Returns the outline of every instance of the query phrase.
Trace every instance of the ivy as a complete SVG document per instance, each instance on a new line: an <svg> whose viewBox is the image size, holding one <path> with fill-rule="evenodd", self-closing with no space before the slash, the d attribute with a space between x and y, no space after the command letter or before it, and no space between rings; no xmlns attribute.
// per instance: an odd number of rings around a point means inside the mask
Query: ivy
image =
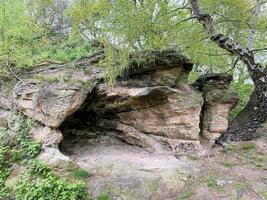
<svg viewBox="0 0 267 200"><path fill-rule="evenodd" d="M24 173L22 175L15 187L16 200L34 200L38 199L47 200L58 200L56 199L65 200L83 200L88 198L86 191L86 186L84 182L79 181L72 183L60 179L54 174L50 168L41 162L36 160L34 160L29 163L27 171Z"/></svg>
<svg viewBox="0 0 267 200"><path fill-rule="evenodd" d="M33 141L29 134L31 130L32 126L32 121L19 113L15 113L10 121L10 125L11 129L8 129L0 127L0 140L1 138L0 147L0 199L4 199L10 196L11 192L11 188L7 188L5 185L6 180L11 173L14 165L20 163L25 160L33 158L38 155L41 149L41 144L37 143Z"/></svg>
<svg viewBox="0 0 267 200"><path fill-rule="evenodd" d="M0 127L0 192L0 199L7 199L15 196L17 200L70 200L82 200L89 199L86 190L86 185L83 181L70 182L61 179L53 173L52 169L47 166L43 163L37 160L33 160L39 153L41 149L41 144L37 143L31 138L30 133L33 124L32 120L18 113L14 113L9 123L11 129L7 129ZM6 180L12 172L12 168L17 164L26 166L26 171L21 175L16 183L9 188L5 184Z"/></svg>

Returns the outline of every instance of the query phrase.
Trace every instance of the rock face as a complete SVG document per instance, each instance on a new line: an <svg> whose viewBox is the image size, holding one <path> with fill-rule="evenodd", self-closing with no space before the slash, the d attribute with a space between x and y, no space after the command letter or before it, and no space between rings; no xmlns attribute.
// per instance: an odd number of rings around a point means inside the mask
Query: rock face
<svg viewBox="0 0 267 200"><path fill-rule="evenodd" d="M108 128L117 132L118 136L122 139L128 142L145 148L150 151L161 151L162 149L158 143L167 144L175 152L183 151L172 144L175 143L179 140L189 140L193 142L198 141L199 137L199 118L203 101L201 94L191 89L184 91L166 86L157 86L137 88L122 87L108 88L102 85L101 84L96 97L87 109L99 116L98 120L99 126L103 129ZM109 118L113 115L112 119Z"/></svg>
<svg viewBox="0 0 267 200"><path fill-rule="evenodd" d="M19 111L46 126L57 128L65 119L79 108L86 98L88 93L90 93L95 86L99 78L99 71L94 68L85 70L80 68L70 66L62 69L55 69L53 68L47 71L40 72L31 79L17 83L14 88L12 100L14 105Z"/></svg>
<svg viewBox="0 0 267 200"><path fill-rule="evenodd" d="M30 72L27 78L15 84L13 88L8 92L1 93L1 107L6 110L0 111L0 120L1 126L7 126L8 110L13 107L44 126L34 131L35 137L39 131L44 146L52 142L44 139L49 128L55 131L62 131L64 136L99 135L104 135L108 132L129 143L142 147L151 152L162 152L171 151L177 153L187 153L199 150L201 145L198 139L202 136L213 143L227 128L229 112L237 102L236 94L227 89L232 78L225 75L211 75L199 78L194 85L197 90L186 84L187 78L193 64L185 58L172 51L152 52L150 59L138 64L133 61L125 76L120 79L115 87L110 87L102 83L102 69L92 66L95 61L96 56L84 61L80 61L73 65L52 66ZM54 143L59 144L56 138Z"/></svg>
<svg viewBox="0 0 267 200"><path fill-rule="evenodd" d="M192 89L189 85L181 88L181 84L185 85L185 81L192 67L192 63L172 52L168 52L165 56L157 56L153 62L145 64L141 67L134 65L130 68L126 79L120 80L116 86L111 88L104 84L99 84L95 89L87 98L85 102L77 112L64 121L60 129L66 136L75 135L82 136L91 135L96 131L104 135L108 133L114 135L130 144L133 144L144 148L148 151L161 153L166 152L174 152L178 154L197 152L201 147L199 140L200 125L200 116L203 103L203 98L201 93Z"/></svg>
<svg viewBox="0 0 267 200"><path fill-rule="evenodd" d="M212 143L217 139L227 130L228 126L228 115L231 109L235 107L238 101L237 94L235 91L228 89L230 84L232 80L231 76L223 74L214 74L210 75L202 76L193 84L203 93L205 103L203 108L202 130L202 136L206 139Z"/></svg>

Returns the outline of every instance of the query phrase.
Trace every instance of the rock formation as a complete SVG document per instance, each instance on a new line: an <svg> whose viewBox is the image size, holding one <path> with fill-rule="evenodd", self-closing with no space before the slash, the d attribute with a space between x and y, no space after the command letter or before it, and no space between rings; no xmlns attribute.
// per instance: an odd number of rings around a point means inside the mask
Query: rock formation
<svg viewBox="0 0 267 200"><path fill-rule="evenodd" d="M123 145L129 144L139 147L133 151L138 153L143 149L152 154L150 166L156 164L161 157L166 163L172 162L171 167L176 163L170 155L178 155L196 153L201 153L203 149L202 139L211 144L222 134L226 131L228 124L228 113L237 104L237 97L235 92L227 90L232 79L231 76L222 74L202 76L192 86L187 83L187 78L194 64L172 50L163 52L152 52L150 59L138 64L133 61L123 77L119 78L116 86L111 87L103 82L103 69L95 64L101 55L85 58L73 64L44 66L24 74L22 81L7 85L2 83L0 89L0 126L8 127L8 118L14 109L33 119L35 123L31 132L33 138L42 143L42 152L38 158L53 165L76 158L72 148L74 143L81 147L92 144L93 148L91 153L97 149L96 142L105 144L105 149L111 146L110 151L114 150L114 145L130 152L132 147ZM139 153L148 158L151 154ZM153 159L154 154L162 155ZM84 161L77 164L87 165ZM173 167L171 172L177 172ZM137 155L133 155L130 159L132 159ZM156 176L154 181L160 177Z"/></svg>
<svg viewBox="0 0 267 200"><path fill-rule="evenodd" d="M42 141L48 131L52 133L62 131L65 136L85 135L90 134L94 131L104 135L108 132L130 144L137 145L151 152L164 152L168 149L178 154L183 153L193 152L201 147L199 140L202 136L213 143L227 128L229 111L235 106L237 100L236 93L227 90L232 78L227 75L212 75L200 77L194 85L194 88L186 84L187 78L193 64L188 60L172 51L167 51L163 53L154 52L149 61L144 61L143 65L132 63L127 73L127 77L120 80L115 87L110 87L103 83L102 69L92 65L92 59L78 62L74 65L51 66L33 71L27 74L28 78L17 83L8 90L2 86L1 98L0 125L7 127L8 110L15 108L41 125L33 131L34 137ZM52 135L50 140L44 139L43 143L45 148L49 144L55 148L60 141L57 136L52 145Z"/></svg>
<svg viewBox="0 0 267 200"><path fill-rule="evenodd" d="M203 107L202 120L202 125L201 129L203 137L208 140L212 145L216 139L217 139L227 130L228 126L228 115L231 110L237 105L238 99L236 92L229 89L229 86L232 80L231 76L223 74L212 74L210 75L202 76L193 84L197 89L202 92L204 99L205 103Z"/></svg>

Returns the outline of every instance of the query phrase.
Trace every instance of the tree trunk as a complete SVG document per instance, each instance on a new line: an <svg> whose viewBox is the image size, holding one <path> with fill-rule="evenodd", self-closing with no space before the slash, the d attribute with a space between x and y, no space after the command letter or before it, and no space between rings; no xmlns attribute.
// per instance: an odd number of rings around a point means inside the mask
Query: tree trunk
<svg viewBox="0 0 267 200"><path fill-rule="evenodd" d="M210 37L210 39L220 47L226 50L232 54L238 57L247 67L251 77L255 85L255 88L246 107L238 114L236 118L231 121L229 126L225 134L220 137L217 142L219 144L227 143L231 141L245 140L249 140L255 137L256 130L261 124L266 121L267 115L267 68L264 69L260 64L255 62L254 56L251 50L244 47L240 44L228 37L215 31L213 25L213 20L211 16L207 14L203 14L200 9L198 2L198 0L190 0L193 12L199 22L203 25L204 29Z"/></svg>
<svg viewBox="0 0 267 200"><path fill-rule="evenodd" d="M226 133L219 138L217 142L219 144L228 143L231 141L246 140L250 140L254 138L255 138L257 129L261 124L261 123L265 122L267 115L267 97L266 99L267 84L265 83L255 83L255 88L253 92L250 97L249 101L245 108L238 114L236 118L233 119L230 123Z"/></svg>

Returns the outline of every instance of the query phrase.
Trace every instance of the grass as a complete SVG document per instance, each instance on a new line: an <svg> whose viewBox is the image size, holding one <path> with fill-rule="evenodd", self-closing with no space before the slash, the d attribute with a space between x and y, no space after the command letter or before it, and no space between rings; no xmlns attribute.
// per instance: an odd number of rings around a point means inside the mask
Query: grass
<svg viewBox="0 0 267 200"><path fill-rule="evenodd" d="M83 169L75 169L74 171L73 169L72 175L74 178L81 179L85 179L91 176L91 174L87 171Z"/></svg>
<svg viewBox="0 0 267 200"><path fill-rule="evenodd" d="M241 145L240 150L246 151L250 151L256 149L256 144L254 143L246 143Z"/></svg>
<svg viewBox="0 0 267 200"><path fill-rule="evenodd" d="M208 187L217 189L218 187L218 185L214 177L210 176L209 176L205 178L204 181L205 185Z"/></svg>
<svg viewBox="0 0 267 200"><path fill-rule="evenodd" d="M237 165L236 163L226 162L221 162L222 165L227 168L231 168Z"/></svg>
<svg viewBox="0 0 267 200"><path fill-rule="evenodd" d="M263 192L261 193L264 198L267 199L267 191L265 192Z"/></svg>
<svg viewBox="0 0 267 200"><path fill-rule="evenodd" d="M238 152L238 146L236 145L230 145L226 147L225 150L227 152Z"/></svg>
<svg viewBox="0 0 267 200"><path fill-rule="evenodd" d="M252 151L256 149L256 144L254 143L243 143L245 144L237 145L230 145L225 148L225 151L228 152L237 153L241 151L243 152L241 153L244 153Z"/></svg>
<svg viewBox="0 0 267 200"><path fill-rule="evenodd" d="M193 161L199 160L198 159L198 157L194 155L189 155L188 158Z"/></svg>
<svg viewBox="0 0 267 200"><path fill-rule="evenodd" d="M263 167L263 165L258 163L254 165L259 168Z"/></svg>
<svg viewBox="0 0 267 200"><path fill-rule="evenodd" d="M187 192L183 192L182 194L178 196L177 200L187 200L191 198L194 194L194 192L192 191L185 191Z"/></svg>
<svg viewBox="0 0 267 200"><path fill-rule="evenodd" d="M256 161L262 162L266 160L267 159L265 155L260 154L256 154L256 155L251 156L251 160L252 159Z"/></svg>
<svg viewBox="0 0 267 200"><path fill-rule="evenodd" d="M112 200L112 197L108 194L105 192L103 192L99 194L97 198L97 200Z"/></svg>
<svg viewBox="0 0 267 200"><path fill-rule="evenodd" d="M245 187L245 183L241 182L237 182L233 184L233 187L237 190L241 190Z"/></svg>

